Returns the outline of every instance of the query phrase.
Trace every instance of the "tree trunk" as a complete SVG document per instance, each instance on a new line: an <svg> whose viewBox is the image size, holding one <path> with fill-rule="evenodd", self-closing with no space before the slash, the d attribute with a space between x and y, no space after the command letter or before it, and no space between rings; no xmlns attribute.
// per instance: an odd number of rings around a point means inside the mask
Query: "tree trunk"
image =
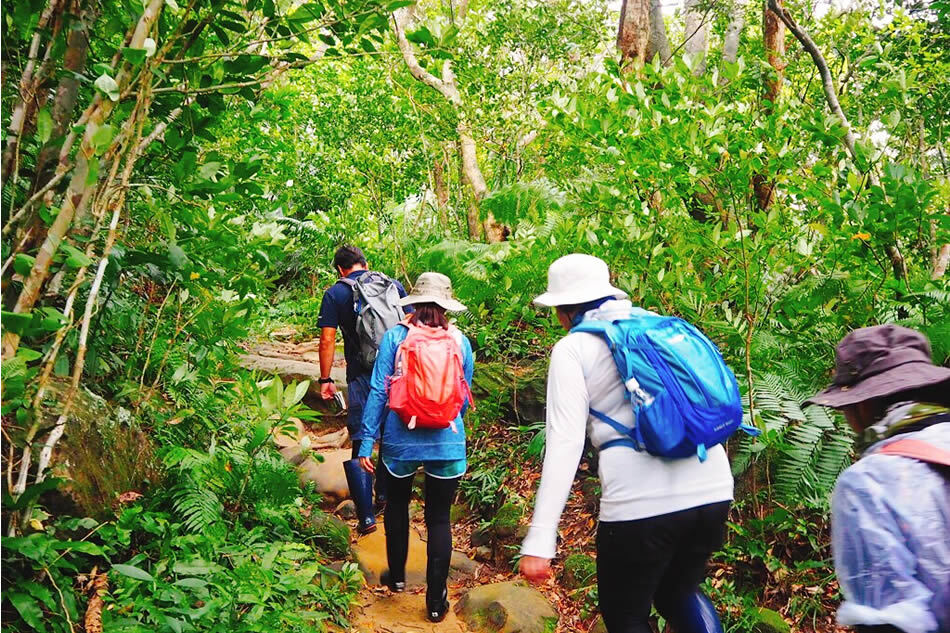
<svg viewBox="0 0 950 633"><path fill-rule="evenodd" d="M672 53L666 30L662 7L662 0L651 0L650 4L649 25L649 36L646 53L646 61L651 62L658 54L661 62L665 65L669 63L672 57Z"/></svg>
<svg viewBox="0 0 950 633"><path fill-rule="evenodd" d="M723 60L733 64L737 61L740 38L744 27L746 5L744 0L737 0L732 9L729 23L724 34L723 51Z"/></svg>
<svg viewBox="0 0 950 633"><path fill-rule="evenodd" d="M458 90L455 76L451 66L451 60L447 59L442 64L441 78L434 75L421 66L405 34L406 11L401 9L393 13L393 24L398 46L407 67L414 78L434 89L450 102L454 109L458 118L456 130L458 136L462 170L465 178L471 186L475 201L468 211L468 222L470 233L479 224L479 211L478 204L487 192L487 186L479 165L477 155L477 147L468 122L461 94ZM488 242L502 241L506 234L505 228L496 222L492 214L488 213L484 223ZM459 20L465 14L462 8L457 15Z"/></svg>
<svg viewBox="0 0 950 633"><path fill-rule="evenodd" d="M785 52L785 25L777 14L766 4L763 10L763 31L764 47L768 62L774 72L765 75L763 87L763 106L766 114L771 114L780 96L784 78L784 70L787 64L784 60ZM764 210L768 209L774 200L775 184L767 173L768 167L764 170L754 175L752 179L752 184L756 202L758 208Z"/></svg>
<svg viewBox="0 0 950 633"><path fill-rule="evenodd" d="M764 98L768 101L767 108L778 100L784 77L784 70L787 64L785 60L785 26L779 16L766 5L763 14L763 26L764 46L768 62L775 73L766 76L764 86Z"/></svg>
<svg viewBox="0 0 950 633"><path fill-rule="evenodd" d="M934 280L938 280L944 276L950 263L950 243L949 243L942 246L934 259L932 268L931 279Z"/></svg>
<svg viewBox="0 0 950 633"><path fill-rule="evenodd" d="M685 0L685 51L689 57L693 75L698 77L704 74L706 66L705 58L708 44L708 12L699 11L698 6L701 0Z"/></svg>
<svg viewBox="0 0 950 633"><path fill-rule="evenodd" d="M439 217L444 230L448 231L449 227L449 222L447 212L449 197L449 192L445 180L444 155L439 148L440 155L433 160L432 173L433 185Z"/></svg>
<svg viewBox="0 0 950 633"><path fill-rule="evenodd" d="M89 44L88 29L84 15L80 20L81 28L71 28L67 40L67 47L63 60L63 75L57 88L51 110L53 125L51 140L38 154L36 168L36 174L32 191L34 193L44 187L53 176L55 165L62 144L55 141L65 135L70 126L78 95L80 84L78 78L84 68Z"/></svg>
<svg viewBox="0 0 950 633"><path fill-rule="evenodd" d="M650 32L650 0L623 0L617 39L617 46L622 55L622 65L628 69L640 65L645 61Z"/></svg>
<svg viewBox="0 0 950 633"><path fill-rule="evenodd" d="M29 276L25 281L12 313L28 313L37 300L50 271L51 264L61 242L71 228L74 218L81 217L97 186L97 178L89 178L89 160L95 156L95 144L92 137L112 112L117 103L98 94L94 99L80 146L77 151L75 167L61 207L40 248ZM164 5L164 0L150 0L138 22L130 40L130 48L141 48L148 33ZM16 333L8 331L3 334L3 358L11 358L16 352L20 337ZM121 89L126 87L131 77L131 72L123 71L118 74L117 82ZM126 126L134 123L126 120Z"/></svg>

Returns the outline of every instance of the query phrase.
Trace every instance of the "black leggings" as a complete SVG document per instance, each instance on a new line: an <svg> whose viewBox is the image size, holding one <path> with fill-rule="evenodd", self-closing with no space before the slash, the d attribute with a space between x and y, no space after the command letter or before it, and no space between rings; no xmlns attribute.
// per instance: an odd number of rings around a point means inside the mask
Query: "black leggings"
<svg viewBox="0 0 950 633"><path fill-rule="evenodd" d="M425 493L424 514L427 531L427 603L439 605L446 588L452 549L452 537L450 525L450 509L455 497L460 477L449 479L439 479L426 474L425 479ZM385 473L388 497L384 518L387 555L391 580L396 582L405 580L405 567L408 553L409 521L408 509L414 476L399 478L392 476L383 465L379 474Z"/></svg>
<svg viewBox="0 0 950 633"><path fill-rule="evenodd" d="M652 603L663 617L668 620L677 633L704 633L708 629L695 623L693 618L685 616L685 604L695 597L699 584L705 576L707 558L723 544L725 523L730 502L722 502L640 520L616 522L600 522L597 534L597 572L600 609L609 633L651 633L649 619Z"/></svg>

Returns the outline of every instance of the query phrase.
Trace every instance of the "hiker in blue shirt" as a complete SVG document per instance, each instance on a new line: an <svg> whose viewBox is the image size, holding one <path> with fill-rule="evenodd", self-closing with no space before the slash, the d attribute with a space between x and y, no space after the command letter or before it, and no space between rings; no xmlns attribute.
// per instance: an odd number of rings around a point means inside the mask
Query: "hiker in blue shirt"
<svg viewBox="0 0 950 633"><path fill-rule="evenodd" d="M839 476L832 498L832 546L837 577L845 599L838 611L838 624L855 627L859 633L950 633L950 425L950 369L932 364L930 343L923 334L894 324L856 329L837 345L834 384L806 402L840 410L866 449L862 458Z"/></svg>
<svg viewBox="0 0 950 633"><path fill-rule="evenodd" d="M358 436L364 405L369 392L369 383L373 366L366 366L360 358L360 342L357 330L357 316L355 310L353 282L368 274L377 274L368 270L366 258L360 248L347 245L339 248L334 255L333 264L340 279L324 292L319 315L320 340L319 347L321 397L326 400L332 399L337 389L330 375L336 353L336 333L339 328L343 335L347 385L347 425L352 441L352 456L355 460L360 448L361 440ZM359 521L358 531L363 534L376 530L371 491L361 494L360 490L366 486L366 478L357 462L347 462L347 476L351 496L356 504ZM376 492L376 506L382 508L385 504L384 482L377 481ZM386 279L394 284L401 298L408 294L400 282ZM406 307L403 312L410 313L412 307Z"/></svg>
<svg viewBox="0 0 950 633"><path fill-rule="evenodd" d="M467 397L454 420L446 428L412 428L389 408L387 395L392 381L397 374L397 352L410 333L409 326L401 324L388 331L381 342L363 415L361 437L375 437L382 426L381 455L378 477L387 481L388 500L384 515L388 569L382 581L394 592L405 591L405 567L408 553L409 519L408 509L415 472L421 467L425 474L424 513L427 537L426 607L428 619L434 622L443 620L449 607L446 585L452 550L450 510L461 477L466 469L466 438L463 417L470 403ZM455 355L461 352L461 367L466 385L471 385L474 363L470 340L447 322L446 311L462 311L466 307L453 297L450 278L438 273L427 272L420 275L411 293L401 303L415 305L416 309L411 320L412 327L442 328L452 335ZM373 449L372 441L361 442L358 455L363 468L372 473L376 470L370 458Z"/></svg>

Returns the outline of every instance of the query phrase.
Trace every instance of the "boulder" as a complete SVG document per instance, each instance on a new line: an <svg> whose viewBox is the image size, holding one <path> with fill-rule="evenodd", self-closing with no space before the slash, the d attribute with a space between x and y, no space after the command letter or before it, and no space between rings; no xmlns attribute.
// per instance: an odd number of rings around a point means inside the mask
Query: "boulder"
<svg viewBox="0 0 950 633"><path fill-rule="evenodd" d="M487 398L499 402L506 411L506 418L511 422L521 424L545 420L545 403L547 362L537 362L521 366L499 362L479 363L478 370L475 374L472 387L476 400Z"/></svg>
<svg viewBox="0 0 950 633"><path fill-rule="evenodd" d="M751 610L749 614L753 620L751 630L754 633L791 633L791 627L778 612L764 607L758 607Z"/></svg>
<svg viewBox="0 0 950 633"><path fill-rule="evenodd" d="M380 521L375 532L359 538L353 547L354 557L369 586L380 585L380 577L388 568L385 540L385 527ZM408 554L406 566L406 582L408 587L421 586L426 583L426 545L416 530L410 526ZM473 576L479 565L460 552L453 551L450 566L449 579L456 581Z"/></svg>
<svg viewBox="0 0 950 633"><path fill-rule="evenodd" d="M476 548L474 555L475 560L481 562L486 563L492 561L494 556L491 548L483 545Z"/></svg>
<svg viewBox="0 0 950 633"><path fill-rule="evenodd" d="M472 589L463 596L455 606L455 613L474 633L552 633L556 628L558 616L546 599L539 591L518 581L478 586Z"/></svg>
<svg viewBox="0 0 950 633"><path fill-rule="evenodd" d="M338 504L334 511L334 513L344 519L351 519L356 518L357 514L355 503L352 500L348 499Z"/></svg>
<svg viewBox="0 0 950 633"><path fill-rule="evenodd" d="M348 448L318 453L324 461L318 461L313 455L303 458L298 467L298 476L302 484L312 481L320 494L337 501L341 501L349 497L349 491L344 470L343 463L351 458L352 451ZM301 450L298 446L280 450L283 456L291 461L301 456Z"/></svg>

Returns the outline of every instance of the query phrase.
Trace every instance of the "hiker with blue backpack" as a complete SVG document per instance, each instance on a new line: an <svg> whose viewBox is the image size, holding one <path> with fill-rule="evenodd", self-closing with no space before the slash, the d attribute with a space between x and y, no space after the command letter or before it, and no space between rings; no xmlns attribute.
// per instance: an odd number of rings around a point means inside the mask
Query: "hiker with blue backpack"
<svg viewBox="0 0 950 633"><path fill-rule="evenodd" d="M336 385L330 375L336 352L336 334L338 329L342 332L347 384L347 425L352 441L352 459L343 464L350 493L356 507L359 534L368 534L376 529L372 476L359 466L357 457L362 439L358 435L365 401L369 393L369 382L378 348L384 334L401 320L412 308L401 308L398 301L407 294L401 283L379 272L369 270L363 251L357 247L345 244L334 253L333 264L339 278L323 295L318 322L320 333L319 352L321 397L327 401L338 396ZM384 481L376 481L376 507L381 509L385 504ZM375 438L369 437L370 445Z"/></svg>
<svg viewBox="0 0 950 633"><path fill-rule="evenodd" d="M558 259L549 267L547 292L534 299L537 305L556 308L557 320L569 332L551 351L546 400L546 450L534 514L521 549L520 572L531 581L539 582L550 576L550 561L556 554L558 524L588 437L599 452L600 510L596 542L599 605L608 633L650 633L651 604L680 633L720 633L722 628L715 608L699 589L709 556L721 546L733 491L733 480L723 442L741 426L742 412L737 383L715 346L689 323L634 307L623 291L611 285L607 265L597 257L575 253Z"/></svg>

